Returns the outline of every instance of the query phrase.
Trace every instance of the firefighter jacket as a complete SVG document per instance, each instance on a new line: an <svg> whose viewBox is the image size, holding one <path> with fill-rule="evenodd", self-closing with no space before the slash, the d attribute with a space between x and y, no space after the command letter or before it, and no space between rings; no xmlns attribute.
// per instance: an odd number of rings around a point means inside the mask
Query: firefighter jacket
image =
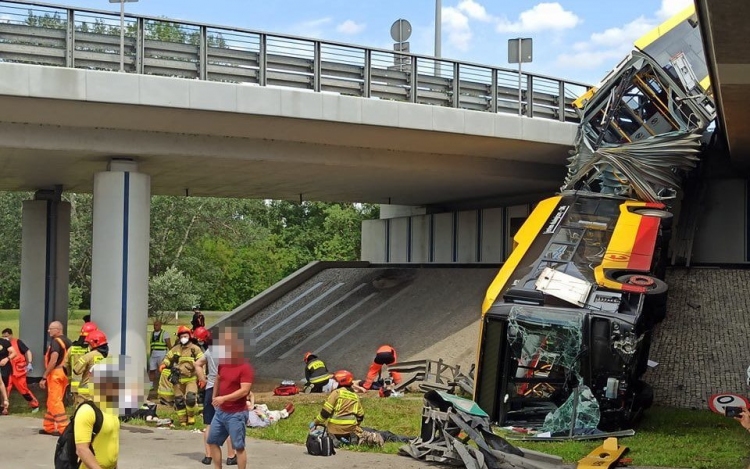
<svg viewBox="0 0 750 469"><path fill-rule="evenodd" d="M307 382L312 384L327 383L332 376L329 372L324 362L319 359L313 359L306 365L305 372L305 378Z"/></svg>
<svg viewBox="0 0 750 469"><path fill-rule="evenodd" d="M69 364L65 367L69 370L71 379L70 380L71 392L76 393L78 392L78 388L80 384L80 374L77 374L74 370L75 365L81 357L88 353L88 347L85 343L82 336L78 341L73 342L68 352Z"/></svg>
<svg viewBox="0 0 750 469"><path fill-rule="evenodd" d="M78 359L73 366L73 374L80 376L80 381L78 387L78 394L82 396L90 396L92 392L89 385L91 372L91 368L102 360L107 357L109 349L108 350L108 345L103 345L88 352Z"/></svg>
<svg viewBox="0 0 750 469"><path fill-rule="evenodd" d="M360 425L364 418L364 410L360 402L359 396L352 391L350 387L336 389L329 395L320 412L315 419L315 425L325 425L329 433L336 436L347 436L353 434L360 436L362 432Z"/></svg>
<svg viewBox="0 0 750 469"><path fill-rule="evenodd" d="M173 347L167 354L162 363L168 368L175 366L178 368L180 375L180 383L184 383L197 380L197 376L196 372L195 361L203 357L203 353L200 347L190 342L185 345L179 344Z"/></svg>

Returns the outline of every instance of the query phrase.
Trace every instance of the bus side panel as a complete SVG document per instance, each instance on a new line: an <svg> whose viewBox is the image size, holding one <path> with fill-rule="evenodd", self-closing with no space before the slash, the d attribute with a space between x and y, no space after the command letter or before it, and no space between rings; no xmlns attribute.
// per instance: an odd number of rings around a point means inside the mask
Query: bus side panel
<svg viewBox="0 0 750 469"><path fill-rule="evenodd" d="M474 399L477 403L490 417L491 421L496 421L500 411L499 407L502 403L501 396L501 389L503 378L503 367L506 331L505 321L485 318L484 322L483 333L480 344L480 355L477 370L477 380L475 386L475 394Z"/></svg>

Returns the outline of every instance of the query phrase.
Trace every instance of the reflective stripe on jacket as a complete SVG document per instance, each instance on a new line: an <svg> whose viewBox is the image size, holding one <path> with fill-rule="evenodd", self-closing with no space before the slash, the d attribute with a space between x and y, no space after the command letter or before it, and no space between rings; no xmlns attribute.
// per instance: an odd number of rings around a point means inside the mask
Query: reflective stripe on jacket
<svg viewBox="0 0 750 469"><path fill-rule="evenodd" d="M153 351L167 351L167 347L166 342L164 338L164 331L163 329L159 331L153 331L151 335L150 349L153 353Z"/></svg>

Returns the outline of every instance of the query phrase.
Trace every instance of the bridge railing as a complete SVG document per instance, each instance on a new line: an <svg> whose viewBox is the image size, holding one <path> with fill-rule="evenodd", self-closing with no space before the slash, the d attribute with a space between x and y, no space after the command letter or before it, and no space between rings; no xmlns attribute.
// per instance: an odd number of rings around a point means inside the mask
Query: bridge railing
<svg viewBox="0 0 750 469"><path fill-rule="evenodd" d="M125 71L132 73L267 86L288 87L313 91L475 110L484 112L521 113L526 116L578 122L578 116L571 102L587 90L588 85L530 73L522 73L520 103L518 96L518 72L514 70L354 45L241 29L142 16L127 15L125 25ZM97 70L119 71L120 55L120 21L118 13L18 0L0 0L0 61Z"/></svg>

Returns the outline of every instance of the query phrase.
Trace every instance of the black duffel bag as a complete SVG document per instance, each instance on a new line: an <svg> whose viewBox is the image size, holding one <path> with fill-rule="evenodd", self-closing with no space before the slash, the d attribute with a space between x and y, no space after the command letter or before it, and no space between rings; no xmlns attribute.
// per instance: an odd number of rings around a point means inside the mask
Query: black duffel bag
<svg viewBox="0 0 750 469"><path fill-rule="evenodd" d="M309 454L315 456L330 456L336 454L332 438L325 429L315 428L308 434L306 442L306 447Z"/></svg>

